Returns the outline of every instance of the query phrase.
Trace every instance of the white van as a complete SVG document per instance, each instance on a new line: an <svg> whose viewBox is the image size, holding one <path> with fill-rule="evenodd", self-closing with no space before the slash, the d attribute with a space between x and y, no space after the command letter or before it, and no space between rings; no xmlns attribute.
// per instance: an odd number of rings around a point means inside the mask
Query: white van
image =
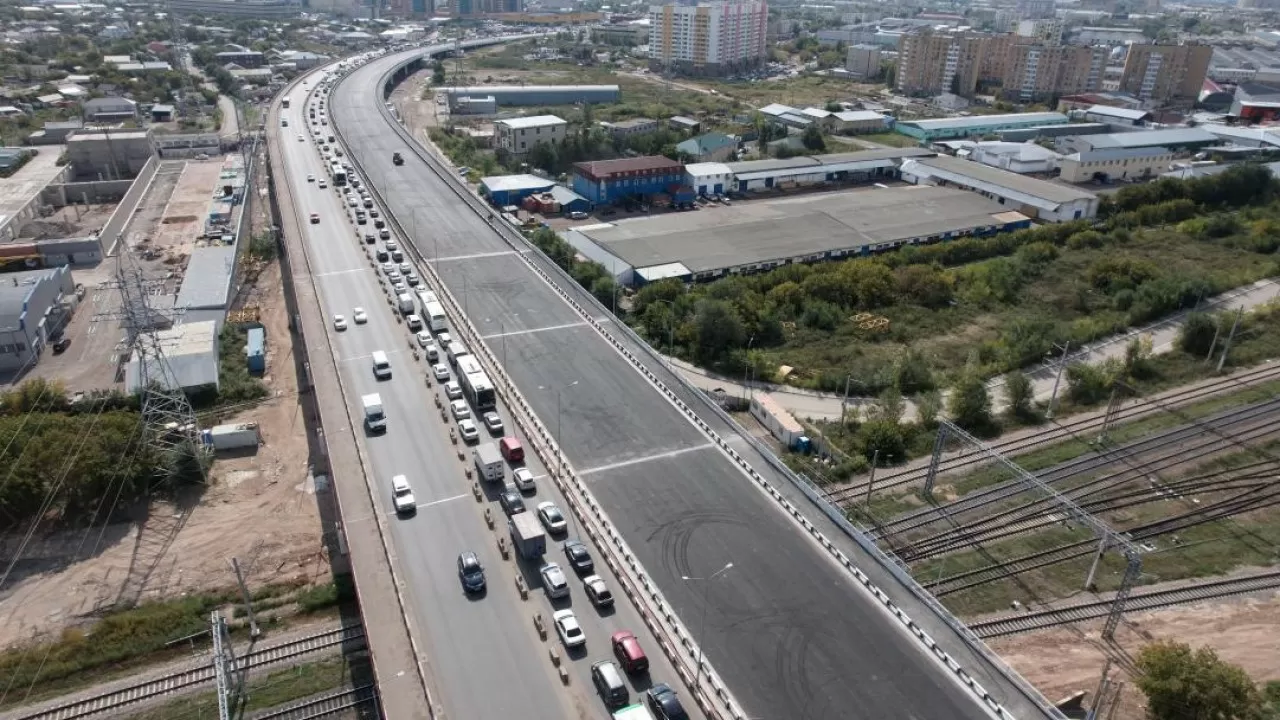
<svg viewBox="0 0 1280 720"><path fill-rule="evenodd" d="M373 352L371 356L374 374L377 379L390 379L392 375L391 365L385 351L378 350Z"/></svg>

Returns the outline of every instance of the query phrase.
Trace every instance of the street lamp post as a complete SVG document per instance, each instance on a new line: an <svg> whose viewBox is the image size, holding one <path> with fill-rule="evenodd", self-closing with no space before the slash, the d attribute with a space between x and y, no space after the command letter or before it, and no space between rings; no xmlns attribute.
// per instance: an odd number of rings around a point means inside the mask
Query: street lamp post
<svg viewBox="0 0 1280 720"><path fill-rule="evenodd" d="M556 390L556 402L557 416L555 436L556 456L556 471L558 477L563 478L563 466L564 460L561 445L561 424L562 414L561 410L562 406L561 397L563 390L570 388L577 385L580 381L576 380L567 384ZM545 386L539 386L539 389L545 389Z"/></svg>
<svg viewBox="0 0 1280 720"><path fill-rule="evenodd" d="M709 606L708 597L709 589L703 589L703 606L700 623L697 664L695 680L695 692L699 691L702 671L705 640L706 615ZM728 562L725 566L705 578L686 576L681 576L682 581L695 581L708 583L729 570L734 566L734 562Z"/></svg>

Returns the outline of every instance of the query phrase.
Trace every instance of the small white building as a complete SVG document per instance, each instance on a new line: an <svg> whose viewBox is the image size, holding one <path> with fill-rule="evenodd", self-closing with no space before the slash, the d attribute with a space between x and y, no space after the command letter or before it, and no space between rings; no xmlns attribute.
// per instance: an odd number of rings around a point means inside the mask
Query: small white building
<svg viewBox="0 0 1280 720"><path fill-rule="evenodd" d="M788 448L795 447L805 434L803 426L784 408L774 400L770 394L762 392L757 392L752 395L749 410L750 414L765 427L781 442Z"/></svg>
<svg viewBox="0 0 1280 720"><path fill-rule="evenodd" d="M866 110L849 110L832 113L833 124L832 129L837 132L844 134L858 134L886 132L890 127L889 117L877 112Z"/></svg>
<svg viewBox="0 0 1280 720"><path fill-rule="evenodd" d="M704 196L722 194L734 188L734 174L732 170L727 164L715 162L691 163L685 166L686 184L692 188L696 194Z"/></svg>
<svg viewBox="0 0 1280 720"><path fill-rule="evenodd" d="M968 155L971 160L1017 173L1048 173L1057 169L1062 156L1058 153L1031 142L1019 143L992 141L976 142L968 150Z"/></svg>
<svg viewBox="0 0 1280 720"><path fill-rule="evenodd" d="M494 122L495 136L495 147L506 151L514 155L524 155L536 145L542 143L563 141L567 131L567 121L554 115L537 116L505 119Z"/></svg>

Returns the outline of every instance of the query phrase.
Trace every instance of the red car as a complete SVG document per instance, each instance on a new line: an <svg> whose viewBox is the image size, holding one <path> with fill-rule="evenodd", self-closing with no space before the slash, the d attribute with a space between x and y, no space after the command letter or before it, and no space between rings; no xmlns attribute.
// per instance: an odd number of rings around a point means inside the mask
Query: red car
<svg viewBox="0 0 1280 720"><path fill-rule="evenodd" d="M520 442L517 438L510 436L502 438L499 443L499 448L502 455L508 462L515 463L523 462L524 456L524 452Z"/></svg>
<svg viewBox="0 0 1280 720"><path fill-rule="evenodd" d="M625 671L630 674L645 673L648 669L649 665L647 657L634 634L628 631L618 631L611 636L611 643L615 656Z"/></svg>

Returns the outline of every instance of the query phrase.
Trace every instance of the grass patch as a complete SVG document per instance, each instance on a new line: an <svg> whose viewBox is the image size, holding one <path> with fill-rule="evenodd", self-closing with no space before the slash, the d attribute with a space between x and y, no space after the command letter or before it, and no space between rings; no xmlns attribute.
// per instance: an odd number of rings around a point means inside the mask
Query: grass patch
<svg viewBox="0 0 1280 720"><path fill-rule="evenodd" d="M351 680L348 665L342 657L335 657L273 672L265 676L250 680L246 687L247 699L243 707L247 713L272 708L349 685ZM171 720L175 718L217 718L218 706L216 694L211 691L174 700L146 711L126 716L131 720Z"/></svg>
<svg viewBox="0 0 1280 720"><path fill-rule="evenodd" d="M891 133L881 133L861 135L855 136L856 138L892 147L903 148L916 147L920 144L915 140L905 135L889 132Z"/></svg>

